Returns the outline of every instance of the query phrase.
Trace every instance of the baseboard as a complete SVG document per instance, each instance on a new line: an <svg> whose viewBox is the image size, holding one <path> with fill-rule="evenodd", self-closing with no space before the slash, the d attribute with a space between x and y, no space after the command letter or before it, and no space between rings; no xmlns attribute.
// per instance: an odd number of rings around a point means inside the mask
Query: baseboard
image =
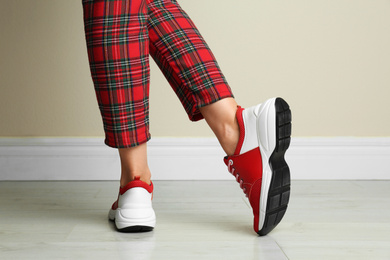
<svg viewBox="0 0 390 260"><path fill-rule="evenodd" d="M104 145L102 138L0 138L0 180L119 180L120 166L117 151ZM390 138L363 138L340 137L336 138L293 138L290 148L286 155L286 159L290 166L293 180L354 180L358 179L371 180L390 179L390 171L388 167L390 159ZM154 180L232 180L232 176L228 173L222 159L224 154L216 139L212 138L153 138L148 145L149 162Z"/></svg>

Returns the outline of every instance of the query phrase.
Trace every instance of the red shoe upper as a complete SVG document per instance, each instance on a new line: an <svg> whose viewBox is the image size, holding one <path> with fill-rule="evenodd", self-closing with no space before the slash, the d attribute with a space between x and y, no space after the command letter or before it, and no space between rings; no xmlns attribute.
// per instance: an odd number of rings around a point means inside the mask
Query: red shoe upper
<svg viewBox="0 0 390 260"><path fill-rule="evenodd" d="M120 188L120 195L122 195L128 190L132 188L139 187L141 187L145 189L150 193L154 192L153 191L153 185L152 181L150 185L149 185L143 181L141 181L139 176L136 176L134 180L130 182L125 186Z"/></svg>
<svg viewBox="0 0 390 260"><path fill-rule="evenodd" d="M245 134L245 125L243 120L242 113L243 110L240 106L237 111L237 118L240 130L240 136L238 144L234 155L230 156L226 156L224 159L225 164L228 166L228 171L236 177L237 182L239 182L241 187L248 198L253 210L254 218L254 228L255 232L258 232L259 213L259 206L260 196L262 177L262 169L263 169L261 156L260 152L259 147L253 149L242 154L239 154L244 140Z"/></svg>

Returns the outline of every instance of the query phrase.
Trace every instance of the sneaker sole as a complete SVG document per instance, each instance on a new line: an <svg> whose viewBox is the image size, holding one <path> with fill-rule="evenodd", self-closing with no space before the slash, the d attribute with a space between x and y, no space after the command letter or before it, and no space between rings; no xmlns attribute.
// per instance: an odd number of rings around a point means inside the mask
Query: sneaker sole
<svg viewBox="0 0 390 260"><path fill-rule="evenodd" d="M156 221L156 217L154 216L150 217L147 221L146 219L141 221L137 220L137 221L126 219L121 216L120 211L110 209L109 216L109 220L115 223L115 227L117 231L127 233L148 232L153 230Z"/></svg>
<svg viewBox="0 0 390 260"><path fill-rule="evenodd" d="M272 146L274 149L269 157L269 152L262 152L262 156L265 160L269 160L263 162L263 166L267 166L263 171L263 178L260 199L259 226L259 231L257 232L260 236L264 236L274 229L281 221L287 209L287 205L289 201L290 193L290 173L289 168L284 158L284 155L290 144L291 128L291 112L287 103L281 98L277 98L270 101L267 113L267 116L273 116L270 121L272 125L275 119L274 126L268 126L268 135L267 138L271 138L267 144L270 152ZM259 136L259 146L264 147L260 143L261 140ZM274 129L272 132L269 128Z"/></svg>
<svg viewBox="0 0 390 260"><path fill-rule="evenodd" d="M125 228L119 229L117 227L117 231L119 232L126 233L134 233L149 232L153 230L154 228L155 227L145 226L140 225L142 226L130 226Z"/></svg>
<svg viewBox="0 0 390 260"><path fill-rule="evenodd" d="M150 216L148 218L142 219L131 219L127 218L122 215L120 210L114 210L110 209L109 216L109 220L114 222L117 231L126 233L147 232L152 231L154 228L156 220L154 213Z"/></svg>

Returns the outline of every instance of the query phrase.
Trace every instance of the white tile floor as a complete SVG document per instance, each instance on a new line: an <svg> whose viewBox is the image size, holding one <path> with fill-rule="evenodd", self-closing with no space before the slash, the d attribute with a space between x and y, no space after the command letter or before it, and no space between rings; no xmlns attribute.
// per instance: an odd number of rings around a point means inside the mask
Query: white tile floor
<svg viewBox="0 0 390 260"><path fill-rule="evenodd" d="M148 233L126 234L116 232L111 222L107 221L107 211L117 194L117 182L0 182L0 259L187 259L316 259L390 259L390 181L293 181L291 198L289 208L281 224L266 237L258 237L252 230L252 221L251 210L236 182L198 181L155 181L154 206L157 216L157 225L154 231Z"/></svg>

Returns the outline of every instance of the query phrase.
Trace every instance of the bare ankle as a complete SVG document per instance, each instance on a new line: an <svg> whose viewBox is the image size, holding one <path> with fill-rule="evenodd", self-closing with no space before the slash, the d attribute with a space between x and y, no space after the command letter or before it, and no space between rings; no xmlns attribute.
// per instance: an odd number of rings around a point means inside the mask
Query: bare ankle
<svg viewBox="0 0 390 260"><path fill-rule="evenodd" d="M233 155L237 146L239 138L239 129L238 124L232 124L228 126L225 126L221 133L217 135L219 141L223 149L228 156Z"/></svg>
<svg viewBox="0 0 390 260"><path fill-rule="evenodd" d="M147 157L147 144L145 143L138 146L133 147L129 148L120 148L119 153L121 161L121 177L120 184L122 187L126 185L137 177L141 177L139 179L149 184L150 184L151 174L150 170L148 166Z"/></svg>

